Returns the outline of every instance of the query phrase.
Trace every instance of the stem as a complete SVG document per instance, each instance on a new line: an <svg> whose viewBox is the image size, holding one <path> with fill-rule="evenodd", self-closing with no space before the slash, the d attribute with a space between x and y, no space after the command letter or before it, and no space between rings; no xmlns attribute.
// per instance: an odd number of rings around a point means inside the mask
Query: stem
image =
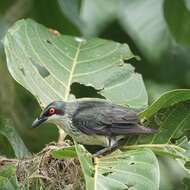
<svg viewBox="0 0 190 190"><path fill-rule="evenodd" d="M162 155L167 156L168 156L174 159L180 159L185 161L185 162L190 160L186 157L180 154L181 155L174 154L176 153L166 152L161 150L155 149L153 149L153 152L157 155L164 156Z"/></svg>
<svg viewBox="0 0 190 190"><path fill-rule="evenodd" d="M177 150L185 152L183 151L186 151L182 148L178 146L171 144L142 144L140 145L132 145L122 147L125 149L129 149L142 148L173 148Z"/></svg>

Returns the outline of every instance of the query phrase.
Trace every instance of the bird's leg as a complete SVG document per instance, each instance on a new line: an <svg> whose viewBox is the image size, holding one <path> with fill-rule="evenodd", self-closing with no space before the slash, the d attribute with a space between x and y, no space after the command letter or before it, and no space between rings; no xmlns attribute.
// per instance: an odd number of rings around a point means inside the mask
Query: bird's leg
<svg viewBox="0 0 190 190"><path fill-rule="evenodd" d="M110 153L118 148L121 144L120 145L119 141L114 141L114 144L113 141L113 137L110 137L108 138L109 142L109 146L102 149L93 154L93 157L97 157L108 154L109 153Z"/></svg>
<svg viewBox="0 0 190 190"><path fill-rule="evenodd" d="M113 138L110 137L109 140L109 146L102 149L93 154L93 157L97 157L105 155L112 152L121 146L122 146L126 143L126 139L122 139L118 141L115 141L113 144Z"/></svg>
<svg viewBox="0 0 190 190"><path fill-rule="evenodd" d="M62 130L59 126L58 130L59 128L59 136L58 143L59 145L63 145L64 144L64 140L66 136L66 134L63 129Z"/></svg>

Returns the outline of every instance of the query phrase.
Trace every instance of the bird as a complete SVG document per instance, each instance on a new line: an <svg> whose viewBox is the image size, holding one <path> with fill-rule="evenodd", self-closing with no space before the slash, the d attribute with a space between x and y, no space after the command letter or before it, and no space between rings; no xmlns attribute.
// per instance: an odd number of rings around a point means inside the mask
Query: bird
<svg viewBox="0 0 190 190"><path fill-rule="evenodd" d="M115 150L119 146L119 142L127 136L133 135L150 134L157 132L156 128L148 128L143 126L138 117L139 109L132 108L120 105L115 104L110 101L105 100L96 98L83 98L70 101L54 101L47 105L38 118L36 118L32 124L32 128L35 128L41 124L47 122L55 124L62 128L73 140L80 144L87 145L99 145L104 148L95 153L94 156L98 156L103 155L109 151Z"/></svg>

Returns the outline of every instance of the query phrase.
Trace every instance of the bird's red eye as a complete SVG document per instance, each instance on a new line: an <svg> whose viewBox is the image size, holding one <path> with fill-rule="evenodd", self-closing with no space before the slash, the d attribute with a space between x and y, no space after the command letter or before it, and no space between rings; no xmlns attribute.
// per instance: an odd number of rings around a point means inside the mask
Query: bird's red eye
<svg viewBox="0 0 190 190"><path fill-rule="evenodd" d="M49 115L53 115L55 112L56 111L55 108L50 108L48 111Z"/></svg>

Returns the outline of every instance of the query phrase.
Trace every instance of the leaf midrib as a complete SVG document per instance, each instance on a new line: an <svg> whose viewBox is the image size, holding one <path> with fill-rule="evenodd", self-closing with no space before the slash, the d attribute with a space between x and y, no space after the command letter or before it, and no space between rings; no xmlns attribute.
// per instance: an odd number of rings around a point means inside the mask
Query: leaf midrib
<svg viewBox="0 0 190 190"><path fill-rule="evenodd" d="M64 100L68 100L69 95L70 91L70 88L72 81L75 69L77 63L78 55L79 57L80 48L82 44L82 42L79 42L79 44L77 48L76 53L74 58L73 63L69 76L68 84L67 84L65 93Z"/></svg>

